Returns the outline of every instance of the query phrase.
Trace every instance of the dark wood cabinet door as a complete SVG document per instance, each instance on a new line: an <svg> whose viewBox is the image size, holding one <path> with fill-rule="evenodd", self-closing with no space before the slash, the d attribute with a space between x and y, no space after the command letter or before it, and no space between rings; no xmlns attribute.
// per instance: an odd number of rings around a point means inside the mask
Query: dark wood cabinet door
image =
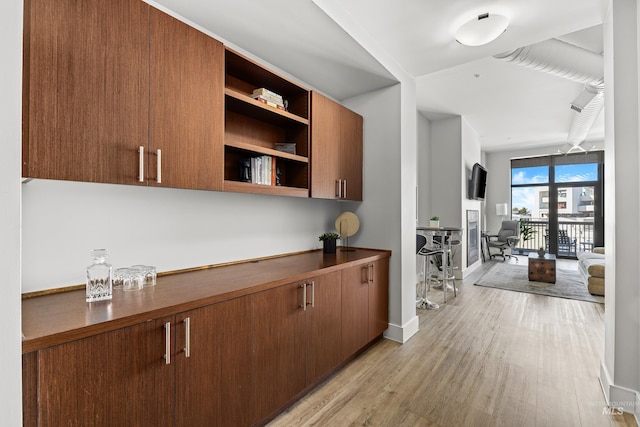
<svg viewBox="0 0 640 427"><path fill-rule="evenodd" d="M369 264L365 264L352 267L342 270L342 347L343 359L350 357L368 343L369 307Z"/></svg>
<svg viewBox="0 0 640 427"><path fill-rule="evenodd" d="M312 130L311 145L312 149L311 196L316 198L362 200L363 148L363 117L317 92L312 92L311 110L312 114L311 126Z"/></svg>
<svg viewBox="0 0 640 427"><path fill-rule="evenodd" d="M342 297L341 290L341 272L337 271L329 274L313 278L307 286L308 298L312 305L307 305L306 318L306 358L307 362L306 383L311 384L338 366L343 359L340 351L336 351L336 345L341 342L342 313L341 304Z"/></svg>
<svg viewBox="0 0 640 427"><path fill-rule="evenodd" d="M255 401L256 419L262 420L282 410L285 404L305 387L305 312L303 308L303 290L302 283L294 283L254 294L255 344Z"/></svg>
<svg viewBox="0 0 640 427"><path fill-rule="evenodd" d="M346 181L343 198L348 200L361 201L363 197L362 193L363 167L363 117L343 106L339 106L340 111L341 123L340 129L341 133L340 160L340 176Z"/></svg>
<svg viewBox="0 0 640 427"><path fill-rule="evenodd" d="M26 0L25 5L23 103L23 176L28 177L95 182L136 184L139 173L138 146L147 144L148 136L149 81L148 76L148 5L138 0L116 0L110 1L88 0Z"/></svg>
<svg viewBox="0 0 640 427"><path fill-rule="evenodd" d="M385 258L371 263L371 271L370 273L371 281L369 285L369 342L382 334L388 327L388 315L389 297L388 288L389 266L389 259Z"/></svg>
<svg viewBox="0 0 640 427"><path fill-rule="evenodd" d="M253 347L253 322L251 297L242 297L176 315L176 426L247 426L253 423L253 387L254 369L252 353Z"/></svg>
<svg viewBox="0 0 640 427"><path fill-rule="evenodd" d="M333 199L337 198L337 182L340 178L340 140L341 136L340 127L340 110L337 108L338 104L316 92L311 92L311 146L312 150L311 163L311 197L318 198Z"/></svg>
<svg viewBox="0 0 640 427"><path fill-rule="evenodd" d="M39 354L39 425L48 426L174 426L175 374L173 356L167 361L165 357L167 347L165 323L170 323L171 333L169 337L170 355L173 351L172 340L173 334L172 317L154 320L41 350Z"/></svg>
<svg viewBox="0 0 640 427"><path fill-rule="evenodd" d="M22 375L23 427L34 427L38 426L38 351L22 354Z"/></svg>
<svg viewBox="0 0 640 427"><path fill-rule="evenodd" d="M220 42L155 8L150 10L150 122L148 175L149 185L183 188L221 190L223 181L224 89L224 47ZM158 150L162 153L159 159Z"/></svg>

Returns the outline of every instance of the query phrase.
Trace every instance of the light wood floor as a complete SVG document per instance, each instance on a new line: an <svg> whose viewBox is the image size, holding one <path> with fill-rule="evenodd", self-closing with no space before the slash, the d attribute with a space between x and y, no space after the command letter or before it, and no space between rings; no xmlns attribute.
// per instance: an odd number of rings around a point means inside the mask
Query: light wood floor
<svg viewBox="0 0 640 427"><path fill-rule="evenodd" d="M604 399L598 379L603 346L603 306L599 304L473 286L480 270L463 282L458 281L458 298L451 297L437 310L418 310L421 330L403 345L387 340L382 340L273 421L270 426L537 426L637 426L632 415L603 415ZM431 290L430 297L440 304L442 291ZM557 268L573 268L573 264L559 264ZM520 263L526 263L526 258L520 257Z"/></svg>

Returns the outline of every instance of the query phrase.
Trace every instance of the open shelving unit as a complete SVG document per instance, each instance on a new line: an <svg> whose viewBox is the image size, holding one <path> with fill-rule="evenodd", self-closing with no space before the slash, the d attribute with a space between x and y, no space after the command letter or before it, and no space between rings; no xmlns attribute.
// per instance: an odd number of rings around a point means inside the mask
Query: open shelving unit
<svg viewBox="0 0 640 427"><path fill-rule="evenodd" d="M309 134L309 90L283 76L265 68L253 60L226 47L225 54L225 124L224 147L224 190L262 194L272 194L303 197L309 197ZM256 184L242 181L240 164L241 160L262 156L272 156L278 169L279 185ZM254 89L265 88L282 96L287 103L286 111L262 103L251 97ZM275 143L295 143L295 154L275 150Z"/></svg>

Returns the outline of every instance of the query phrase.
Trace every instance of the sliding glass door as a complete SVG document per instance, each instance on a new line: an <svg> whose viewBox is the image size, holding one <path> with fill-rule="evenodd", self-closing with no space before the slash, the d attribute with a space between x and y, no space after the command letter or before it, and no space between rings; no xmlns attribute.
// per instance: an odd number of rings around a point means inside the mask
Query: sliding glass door
<svg viewBox="0 0 640 427"><path fill-rule="evenodd" d="M512 218L521 221L521 239L518 247L525 252L541 248L560 257L575 258L578 253L591 250L604 244L603 191L602 179L603 175L602 152L564 156L553 156L512 160Z"/></svg>

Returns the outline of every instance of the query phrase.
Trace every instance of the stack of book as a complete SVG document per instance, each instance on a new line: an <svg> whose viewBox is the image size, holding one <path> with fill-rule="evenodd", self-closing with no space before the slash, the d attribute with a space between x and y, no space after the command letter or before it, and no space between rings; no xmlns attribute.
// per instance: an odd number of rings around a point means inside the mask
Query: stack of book
<svg viewBox="0 0 640 427"><path fill-rule="evenodd" d="M282 96L265 88L258 88L253 91L252 98L272 107L286 111L284 100Z"/></svg>
<svg viewBox="0 0 640 427"><path fill-rule="evenodd" d="M276 164L276 158L264 155L266 156L253 157L241 160L240 165L241 181L264 185L279 185L278 180Z"/></svg>

